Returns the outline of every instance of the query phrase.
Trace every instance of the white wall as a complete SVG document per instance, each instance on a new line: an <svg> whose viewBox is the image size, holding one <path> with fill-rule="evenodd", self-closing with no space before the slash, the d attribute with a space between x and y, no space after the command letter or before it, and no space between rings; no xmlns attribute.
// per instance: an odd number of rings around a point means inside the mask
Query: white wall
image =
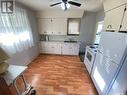
<svg viewBox="0 0 127 95"><path fill-rule="evenodd" d="M17 4L17 6L22 7L26 9L27 9L27 11L29 19L31 25L32 31L34 42L35 43L34 46L28 49L21 52L19 52L13 55L9 60L9 64L22 65L27 65L34 59L39 55L39 47L38 49L39 38L37 29L36 18L34 17L36 17L33 11L32 11L28 8L27 8L24 6Z"/></svg>
<svg viewBox="0 0 127 95"><path fill-rule="evenodd" d="M65 11L61 10L47 10L43 11L38 11L37 14L37 18L82 18L84 11L85 10L69 10Z"/></svg>
<svg viewBox="0 0 127 95"><path fill-rule="evenodd" d="M96 24L98 21L102 21L103 20L105 15L104 14L104 10L103 9L95 13L93 12L85 12L85 13L82 19L81 20L80 35L80 43L81 41L80 46L80 52L85 52L85 49L86 45L89 45L94 43L96 28Z"/></svg>
<svg viewBox="0 0 127 95"><path fill-rule="evenodd" d="M96 13L96 22L104 20L105 15L104 10L104 9L101 10Z"/></svg>

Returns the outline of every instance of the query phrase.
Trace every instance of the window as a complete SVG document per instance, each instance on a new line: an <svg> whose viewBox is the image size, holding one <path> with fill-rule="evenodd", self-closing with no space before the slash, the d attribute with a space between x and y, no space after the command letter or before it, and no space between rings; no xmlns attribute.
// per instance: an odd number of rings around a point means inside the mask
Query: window
<svg viewBox="0 0 127 95"><path fill-rule="evenodd" d="M24 9L23 9L16 7L16 10L14 15L8 15L10 14L4 15L0 15L0 46L11 55L17 53L15 52L19 52L25 49L27 49L32 46L33 46L34 43L33 42L32 32L31 29L27 14L26 10Z"/></svg>
<svg viewBox="0 0 127 95"><path fill-rule="evenodd" d="M80 28L79 30L80 26L80 19L78 18L72 18L68 19L68 35L79 35L79 34Z"/></svg>
<svg viewBox="0 0 127 95"><path fill-rule="evenodd" d="M105 21L101 21L97 23L96 34L95 43L99 44L100 40L101 33L103 29L103 22Z"/></svg>

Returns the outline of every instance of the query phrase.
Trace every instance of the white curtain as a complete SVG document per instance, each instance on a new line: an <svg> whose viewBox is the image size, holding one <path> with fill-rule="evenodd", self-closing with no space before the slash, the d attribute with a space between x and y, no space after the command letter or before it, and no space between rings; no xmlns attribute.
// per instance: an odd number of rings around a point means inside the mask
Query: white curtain
<svg viewBox="0 0 127 95"><path fill-rule="evenodd" d="M0 18L0 46L4 48L2 49L4 49L11 55L16 53L17 52L21 52L23 50L30 48L32 45L33 47L33 38L31 29L27 14L26 10L24 9L23 9L16 7L15 12L13 15L6 14L6 15L4 14L3 16L1 13Z"/></svg>

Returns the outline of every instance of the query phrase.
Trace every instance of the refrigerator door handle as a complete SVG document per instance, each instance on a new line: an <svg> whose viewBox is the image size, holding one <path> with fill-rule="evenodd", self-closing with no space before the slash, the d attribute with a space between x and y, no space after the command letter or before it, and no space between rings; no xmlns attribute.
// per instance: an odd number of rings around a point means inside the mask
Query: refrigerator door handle
<svg viewBox="0 0 127 95"><path fill-rule="evenodd" d="M102 54L104 54L99 50L97 51Z"/></svg>
<svg viewBox="0 0 127 95"><path fill-rule="evenodd" d="M116 64L116 62L112 60L110 61L115 64Z"/></svg>

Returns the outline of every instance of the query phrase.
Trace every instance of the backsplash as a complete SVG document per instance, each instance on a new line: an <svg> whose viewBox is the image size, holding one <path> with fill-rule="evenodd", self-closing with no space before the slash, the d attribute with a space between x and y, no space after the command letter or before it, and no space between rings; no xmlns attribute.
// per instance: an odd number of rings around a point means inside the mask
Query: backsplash
<svg viewBox="0 0 127 95"><path fill-rule="evenodd" d="M40 35L40 40L43 41L70 41L68 40L75 41L79 41L79 36L73 36L59 35L46 35L48 36L44 35Z"/></svg>

